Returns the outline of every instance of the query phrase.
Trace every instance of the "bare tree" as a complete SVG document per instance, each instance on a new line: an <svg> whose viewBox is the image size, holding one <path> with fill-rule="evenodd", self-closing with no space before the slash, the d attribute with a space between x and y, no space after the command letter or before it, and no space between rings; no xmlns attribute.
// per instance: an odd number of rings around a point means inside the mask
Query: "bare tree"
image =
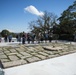
<svg viewBox="0 0 76 75"><path fill-rule="evenodd" d="M57 16L55 14L51 13L45 11L45 14L41 17L40 17L35 21L31 21L29 24L31 30L35 33L40 33L38 32L43 33L48 32L52 29L50 28L54 28L53 27L56 23Z"/></svg>

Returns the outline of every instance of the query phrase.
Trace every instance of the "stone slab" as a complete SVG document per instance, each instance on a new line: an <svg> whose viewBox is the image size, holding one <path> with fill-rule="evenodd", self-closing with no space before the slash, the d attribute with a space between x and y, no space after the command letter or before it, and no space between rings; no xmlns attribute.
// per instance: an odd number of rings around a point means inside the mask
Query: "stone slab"
<svg viewBox="0 0 76 75"><path fill-rule="evenodd" d="M28 62L24 60L15 60L17 61L6 62L8 63L3 63L4 67L7 68L20 65L25 64Z"/></svg>
<svg viewBox="0 0 76 75"><path fill-rule="evenodd" d="M11 55L9 56L8 56L10 60L14 60L13 61L20 59L15 55Z"/></svg>
<svg viewBox="0 0 76 75"><path fill-rule="evenodd" d="M7 56L3 54L1 56L0 54L0 59L7 58Z"/></svg>
<svg viewBox="0 0 76 75"><path fill-rule="evenodd" d="M55 51L62 50L62 48L61 47L57 47L49 46L44 46L42 47L46 50Z"/></svg>
<svg viewBox="0 0 76 75"><path fill-rule="evenodd" d="M41 60L37 57L33 57L25 59L29 62L35 62Z"/></svg>

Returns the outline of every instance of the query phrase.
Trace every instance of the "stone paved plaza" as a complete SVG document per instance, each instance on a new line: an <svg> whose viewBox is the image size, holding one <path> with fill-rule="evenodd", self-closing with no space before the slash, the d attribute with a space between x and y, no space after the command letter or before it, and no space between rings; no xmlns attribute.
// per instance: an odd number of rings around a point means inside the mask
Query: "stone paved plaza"
<svg viewBox="0 0 76 75"><path fill-rule="evenodd" d="M26 64L39 61L47 59L56 57L61 56L67 54L73 53L76 52L76 45L69 44L57 43L48 43L44 44L46 43L43 43L39 44L28 44L22 45L10 46L0 47L0 59L5 69L6 68L7 68L20 65ZM44 46L49 46L50 47L51 46L56 47L60 47L63 49L57 50L47 50L43 48Z"/></svg>

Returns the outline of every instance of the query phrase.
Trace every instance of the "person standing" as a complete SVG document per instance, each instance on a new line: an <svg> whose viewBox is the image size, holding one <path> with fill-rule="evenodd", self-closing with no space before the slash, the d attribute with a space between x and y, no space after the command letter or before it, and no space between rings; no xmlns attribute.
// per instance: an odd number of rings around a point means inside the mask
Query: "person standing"
<svg viewBox="0 0 76 75"><path fill-rule="evenodd" d="M17 41L18 43L18 33L16 36Z"/></svg>
<svg viewBox="0 0 76 75"><path fill-rule="evenodd" d="M28 44L30 44L31 38L30 37L30 33L27 33L27 38Z"/></svg>
<svg viewBox="0 0 76 75"><path fill-rule="evenodd" d="M20 34L17 34L16 36L17 42L21 42L21 38Z"/></svg>
<svg viewBox="0 0 76 75"><path fill-rule="evenodd" d="M25 44L26 37L24 32L23 31L22 38L22 44Z"/></svg>
<svg viewBox="0 0 76 75"><path fill-rule="evenodd" d="M2 41L1 34L0 36L0 43Z"/></svg>
<svg viewBox="0 0 76 75"><path fill-rule="evenodd" d="M36 34L32 33L31 38L33 45L35 40L35 35Z"/></svg>
<svg viewBox="0 0 76 75"><path fill-rule="evenodd" d="M18 38L18 42L21 42L21 37L19 33Z"/></svg>
<svg viewBox="0 0 76 75"><path fill-rule="evenodd" d="M45 43L47 43L48 37L48 33L44 33Z"/></svg>
<svg viewBox="0 0 76 75"><path fill-rule="evenodd" d="M48 34L48 39L50 43L52 40L52 33L50 31Z"/></svg>
<svg viewBox="0 0 76 75"><path fill-rule="evenodd" d="M11 33L8 37L10 43L12 41L12 37Z"/></svg>
<svg viewBox="0 0 76 75"><path fill-rule="evenodd" d="M8 38L7 34L5 34L4 39L4 40L6 43Z"/></svg>

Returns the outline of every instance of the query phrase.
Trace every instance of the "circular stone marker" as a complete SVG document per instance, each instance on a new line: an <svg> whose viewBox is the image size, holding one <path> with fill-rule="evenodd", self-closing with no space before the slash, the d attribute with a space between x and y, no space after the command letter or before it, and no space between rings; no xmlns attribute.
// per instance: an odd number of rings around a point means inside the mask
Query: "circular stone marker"
<svg viewBox="0 0 76 75"><path fill-rule="evenodd" d="M46 50L55 51L62 50L62 48L61 47L49 46L44 46L42 47Z"/></svg>

